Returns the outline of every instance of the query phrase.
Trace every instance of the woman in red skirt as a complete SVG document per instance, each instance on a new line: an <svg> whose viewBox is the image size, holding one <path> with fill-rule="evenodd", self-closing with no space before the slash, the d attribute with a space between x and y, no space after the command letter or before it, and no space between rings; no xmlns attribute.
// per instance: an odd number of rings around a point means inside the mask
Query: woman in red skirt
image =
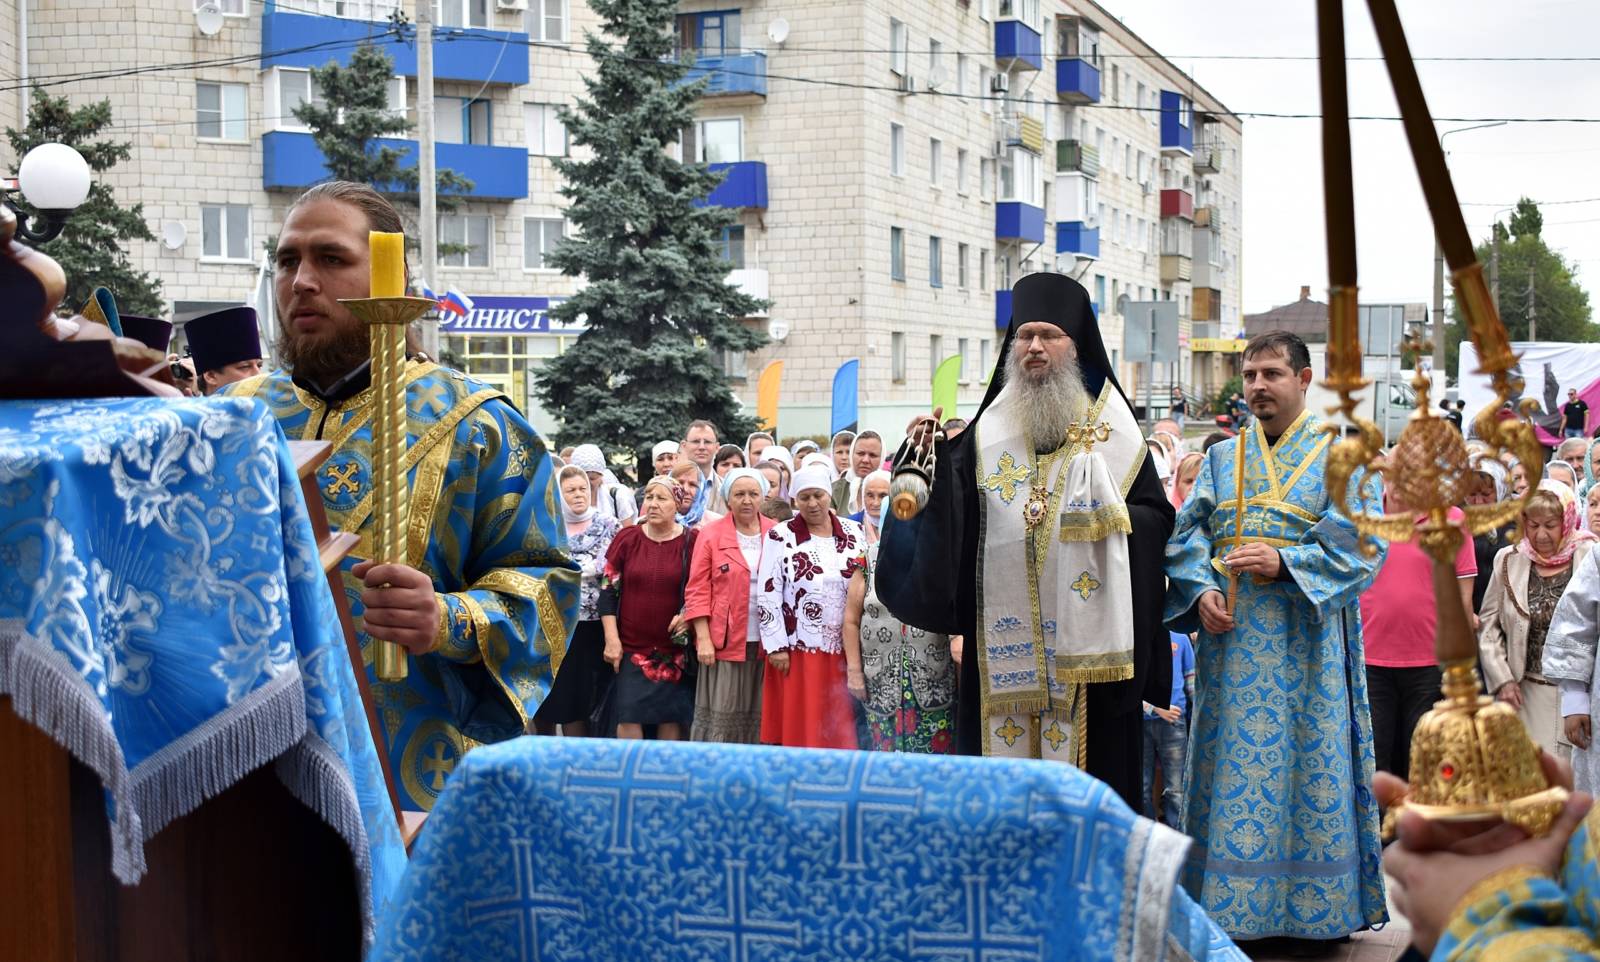
<svg viewBox="0 0 1600 962"><path fill-rule="evenodd" d="M757 603L762 644L767 656L762 705L761 742L796 747L858 748L853 704L847 690L842 632L848 584L853 572L864 565L864 534L858 523L838 517L831 509L831 480L826 469L818 466L795 472L791 490L798 512L794 519L771 528L769 550L763 552Z"/></svg>

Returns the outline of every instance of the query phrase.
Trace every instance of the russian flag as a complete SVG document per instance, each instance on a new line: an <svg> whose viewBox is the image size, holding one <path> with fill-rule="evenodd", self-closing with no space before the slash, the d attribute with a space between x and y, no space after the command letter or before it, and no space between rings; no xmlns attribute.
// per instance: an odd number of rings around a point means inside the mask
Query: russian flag
<svg viewBox="0 0 1600 962"><path fill-rule="evenodd" d="M442 310L451 312L464 317L472 311L473 307L472 299L455 289L449 289L439 303Z"/></svg>

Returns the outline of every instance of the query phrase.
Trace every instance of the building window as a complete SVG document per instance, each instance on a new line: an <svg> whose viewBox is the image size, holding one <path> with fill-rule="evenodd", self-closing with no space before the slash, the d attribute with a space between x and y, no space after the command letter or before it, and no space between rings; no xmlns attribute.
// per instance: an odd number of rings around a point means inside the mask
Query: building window
<svg viewBox="0 0 1600 962"><path fill-rule="evenodd" d="M566 156L568 152L568 139L566 130L559 118L557 104L528 103L524 105L525 134L527 141L529 154L545 156Z"/></svg>
<svg viewBox="0 0 1600 962"><path fill-rule="evenodd" d="M969 60L968 55L957 53L955 64L955 92L958 96L965 97L969 92Z"/></svg>
<svg viewBox="0 0 1600 962"><path fill-rule="evenodd" d="M1009 149L1000 161L999 186L999 200L1004 201L1015 201L1042 207L1042 166L1039 156L1021 147L1014 147Z"/></svg>
<svg viewBox="0 0 1600 962"><path fill-rule="evenodd" d="M459 97L435 97L436 141L440 143L487 145L492 144L492 107L490 101L481 99L470 100Z"/></svg>
<svg viewBox="0 0 1600 962"><path fill-rule="evenodd" d="M436 20L439 26L462 28L466 27L485 28L489 26L489 0L438 0L436 11Z"/></svg>
<svg viewBox="0 0 1600 962"><path fill-rule="evenodd" d="M890 127L891 143L890 171L892 175L901 176L905 174L905 144L904 129L902 125L891 123Z"/></svg>
<svg viewBox="0 0 1600 962"><path fill-rule="evenodd" d="M246 4L245 0L220 0L219 6L220 12L227 16L246 16Z"/></svg>
<svg viewBox="0 0 1600 962"><path fill-rule="evenodd" d="M296 109L307 103L323 107L325 101L314 79L307 69L275 68L268 75L265 88L267 92L269 118L275 129L305 131L310 129L293 113Z"/></svg>
<svg viewBox="0 0 1600 962"><path fill-rule="evenodd" d="M980 249L979 258L979 269L978 286L980 290L988 290L988 273L989 253L989 249Z"/></svg>
<svg viewBox="0 0 1600 962"><path fill-rule="evenodd" d="M490 239L492 232L492 217L488 215L455 214L439 216L438 241L440 245L452 245L462 249L449 254L441 253L438 261L442 267L475 268L489 267L491 263Z"/></svg>
<svg viewBox="0 0 1600 962"><path fill-rule="evenodd" d="M1095 277L1094 289L1095 293L1094 299L1094 303L1097 309L1101 309L1105 303L1106 285L1106 279L1104 275L1097 274Z"/></svg>
<svg viewBox="0 0 1600 962"><path fill-rule="evenodd" d="M902 76L906 76L908 65L909 34L906 24L896 19L890 18L890 46L891 70Z"/></svg>
<svg viewBox="0 0 1600 962"><path fill-rule="evenodd" d="M685 128L683 133L684 147L683 156L696 163L734 163L742 161L742 121L738 118L723 118L719 119L700 120Z"/></svg>
<svg viewBox="0 0 1600 962"><path fill-rule="evenodd" d="M524 219L524 269L553 270L556 266L548 260L555 248L564 235L564 220L560 218L541 218L529 217Z"/></svg>
<svg viewBox="0 0 1600 962"><path fill-rule="evenodd" d="M729 380L740 381L747 381L747 353L742 351L724 350L722 354L724 376Z"/></svg>
<svg viewBox="0 0 1600 962"><path fill-rule="evenodd" d="M524 30L534 42L565 42L567 35L568 14L567 9L568 0L529 0L524 19Z"/></svg>
<svg viewBox="0 0 1600 962"><path fill-rule="evenodd" d="M398 9L398 0L276 0L277 7L282 10L307 13L322 16L372 21L387 21ZM231 16L246 16L247 0L219 0L223 14Z"/></svg>
<svg viewBox="0 0 1600 962"><path fill-rule="evenodd" d="M992 83L993 72L987 67L980 67L979 76L979 88L977 92L984 113L993 113L994 107Z"/></svg>
<svg viewBox="0 0 1600 962"><path fill-rule="evenodd" d="M196 86L196 127L197 137L238 141L247 140L246 111L246 85L200 82Z"/></svg>
<svg viewBox="0 0 1600 962"><path fill-rule="evenodd" d="M930 182L936 189L940 184L942 173L942 142L936 138L930 138L929 144L930 150L929 168Z"/></svg>
<svg viewBox="0 0 1600 962"><path fill-rule="evenodd" d="M958 148L957 155L956 178L956 189L958 194L964 196L968 193L967 185L968 181L969 151L964 148Z"/></svg>
<svg viewBox="0 0 1600 962"><path fill-rule="evenodd" d="M936 371L943 357L942 335L930 335L929 339L930 355L930 365L929 370L930 378Z"/></svg>
<svg viewBox="0 0 1600 962"><path fill-rule="evenodd" d="M251 241L250 208L244 205L202 205L202 259L248 261L252 258Z"/></svg>
<svg viewBox="0 0 1600 962"><path fill-rule="evenodd" d="M970 371L972 360L969 356L969 338L958 338L958 354L960 358L959 381L964 384L971 381Z"/></svg>
<svg viewBox="0 0 1600 962"><path fill-rule="evenodd" d="M891 252L891 279L901 281L905 280L904 230L893 226L890 230Z"/></svg>
<svg viewBox="0 0 1600 962"><path fill-rule="evenodd" d="M957 276L959 289L964 289L968 288L968 277L969 245L965 243L958 243L958 250Z"/></svg>
<svg viewBox="0 0 1600 962"><path fill-rule="evenodd" d="M994 162L992 158L980 158L980 199L986 203L993 198L994 178Z"/></svg>
<svg viewBox="0 0 1600 962"><path fill-rule="evenodd" d="M739 10L728 10L682 15L677 18L678 40L680 51L696 59L701 56L718 57L735 56L741 51L741 20Z"/></svg>
<svg viewBox="0 0 1600 962"><path fill-rule="evenodd" d="M928 69L927 80L931 87L941 87L945 78L943 72L943 44L939 41L930 37L928 55Z"/></svg>
<svg viewBox="0 0 1600 962"><path fill-rule="evenodd" d="M991 369L990 358L990 354L991 342L987 339L980 339L979 344L979 358L978 375L982 377L986 380Z"/></svg>
<svg viewBox="0 0 1600 962"><path fill-rule="evenodd" d="M904 383L906 379L906 371L907 365L905 335L900 332L892 332L891 337L891 380L896 383Z"/></svg>
<svg viewBox="0 0 1600 962"><path fill-rule="evenodd" d="M722 228L721 235L722 255L724 260L729 263L730 270L745 269L745 227L736 225Z"/></svg>
<svg viewBox="0 0 1600 962"><path fill-rule="evenodd" d="M929 281L931 287L939 288L943 286L942 281L942 239L937 236L929 236Z"/></svg>

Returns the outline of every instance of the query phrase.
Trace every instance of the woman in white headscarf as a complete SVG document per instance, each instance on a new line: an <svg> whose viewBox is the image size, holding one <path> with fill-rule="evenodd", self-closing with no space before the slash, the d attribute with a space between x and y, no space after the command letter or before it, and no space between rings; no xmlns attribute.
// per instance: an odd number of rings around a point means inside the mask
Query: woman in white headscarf
<svg viewBox="0 0 1600 962"><path fill-rule="evenodd" d="M596 444L579 444L573 451L570 463L586 472L591 488L590 503L601 516L615 519L625 526L637 516L637 505L631 491L620 484L610 470L603 452Z"/></svg>
<svg viewBox="0 0 1600 962"><path fill-rule="evenodd" d="M760 514L759 508L769 489L768 481L756 470L741 467L729 470L719 484L730 513L704 529L696 544L686 589L684 615L693 625L699 669L691 738L697 741L754 744L759 742L763 667L755 590L764 550L773 550L765 536L777 522Z"/></svg>
<svg viewBox="0 0 1600 962"><path fill-rule="evenodd" d="M796 747L858 748L854 707L847 691L842 636L848 585L852 574L865 564L864 535L859 525L832 512L829 474L820 467L809 467L794 475L793 492L799 516L770 529L758 579L758 603L761 640L768 660L763 689L761 742Z"/></svg>
<svg viewBox="0 0 1600 962"><path fill-rule="evenodd" d="M776 444L775 438L769 432L761 431L749 435L744 449L747 465L752 467L765 459L764 450L772 445Z"/></svg>
<svg viewBox="0 0 1600 962"><path fill-rule="evenodd" d="M877 543L882 526L884 512L892 478L889 471L880 469L873 472L863 479L861 497L862 509L849 517L862 525L868 546Z"/></svg>

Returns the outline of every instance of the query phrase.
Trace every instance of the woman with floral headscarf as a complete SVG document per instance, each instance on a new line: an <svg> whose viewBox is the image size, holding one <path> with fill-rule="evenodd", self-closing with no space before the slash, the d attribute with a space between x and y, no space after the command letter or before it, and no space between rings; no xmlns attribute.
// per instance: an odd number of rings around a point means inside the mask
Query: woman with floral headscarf
<svg viewBox="0 0 1600 962"><path fill-rule="evenodd" d="M1583 463L1583 478L1580 483L1578 492L1580 499L1585 499L1590 490L1595 488L1600 480L1600 437L1590 441L1587 446Z"/></svg>
<svg viewBox="0 0 1600 962"><path fill-rule="evenodd" d="M676 521L691 529L699 530L721 519L722 515L711 510L709 506L714 499L709 496L699 497L701 484L716 483L715 474L709 482L701 478L698 466L686 459L676 462L669 475L677 500L678 510Z"/></svg>
<svg viewBox="0 0 1600 962"><path fill-rule="evenodd" d="M1559 689L1543 674L1543 657L1546 638L1558 603L1572 576L1574 565L1587 555L1596 537L1580 527L1576 495L1563 484L1545 480L1533 494L1522 511L1522 540L1501 550L1495 558L1493 575L1480 612L1479 649L1487 689L1516 709L1536 741L1548 751L1565 758L1572 747L1562 730Z"/></svg>

